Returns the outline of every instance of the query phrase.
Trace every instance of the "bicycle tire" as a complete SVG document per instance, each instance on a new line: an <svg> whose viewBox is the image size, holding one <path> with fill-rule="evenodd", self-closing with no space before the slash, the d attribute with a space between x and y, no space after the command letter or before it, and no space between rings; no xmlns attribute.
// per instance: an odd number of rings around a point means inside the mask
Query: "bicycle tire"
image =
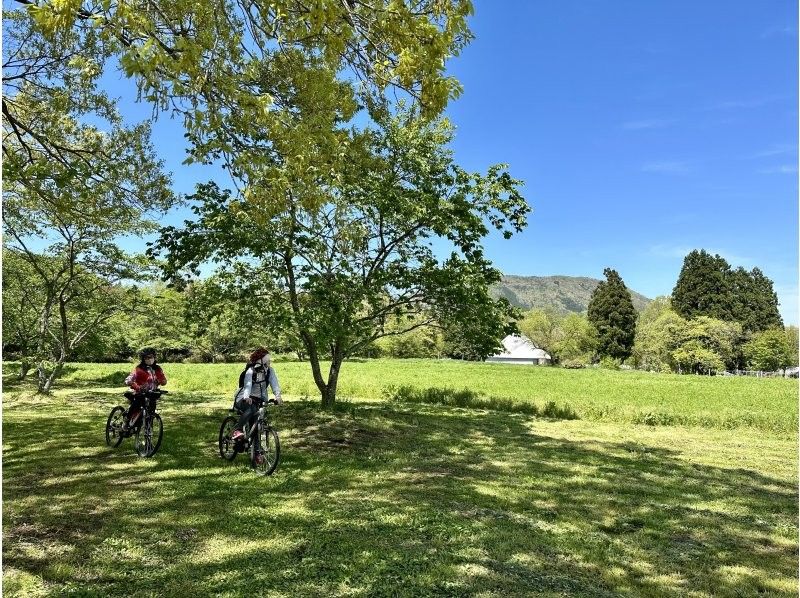
<svg viewBox="0 0 800 598"><path fill-rule="evenodd" d="M145 420L136 432L135 450L140 457L150 457L154 455L160 447L163 436L163 422L158 414L154 414L149 417L145 417Z"/></svg>
<svg viewBox="0 0 800 598"><path fill-rule="evenodd" d="M159 414L154 414L153 419L154 425L157 421L158 427L158 435L152 451L149 456L153 456L159 449L162 443L163 437L163 422Z"/></svg>
<svg viewBox="0 0 800 598"><path fill-rule="evenodd" d="M107 419L105 431L105 437L107 446L111 446L113 448L117 448L121 443L124 438L122 431L122 426L124 422L125 414L125 409L121 406L116 406L111 411Z"/></svg>
<svg viewBox="0 0 800 598"><path fill-rule="evenodd" d="M250 454L252 468L262 475L269 476L274 472L278 465L280 458L280 441L276 430L271 427L266 425L262 425L259 430L257 437L251 445ZM259 464L257 459L259 456L264 457Z"/></svg>
<svg viewBox="0 0 800 598"><path fill-rule="evenodd" d="M220 456L227 461L232 461L236 456L238 452L235 447L235 442L232 440L231 435L239 418L229 416L224 419L220 428L218 443L219 447Z"/></svg>

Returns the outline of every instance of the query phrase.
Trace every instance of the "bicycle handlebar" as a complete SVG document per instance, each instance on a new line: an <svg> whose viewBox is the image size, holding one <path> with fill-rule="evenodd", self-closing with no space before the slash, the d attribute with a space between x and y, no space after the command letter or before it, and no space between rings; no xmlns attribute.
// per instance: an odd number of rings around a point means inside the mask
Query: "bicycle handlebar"
<svg viewBox="0 0 800 598"><path fill-rule="evenodd" d="M157 398L165 394L169 394L169 391L160 389L153 390L147 391L141 391L137 392L129 389L122 394L126 396L132 395L133 396L137 395L148 396L156 396Z"/></svg>

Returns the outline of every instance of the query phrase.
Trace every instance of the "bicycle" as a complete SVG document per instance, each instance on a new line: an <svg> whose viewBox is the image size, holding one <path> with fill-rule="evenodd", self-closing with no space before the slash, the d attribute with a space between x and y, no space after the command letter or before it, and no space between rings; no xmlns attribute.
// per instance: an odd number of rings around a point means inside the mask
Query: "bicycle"
<svg viewBox="0 0 800 598"><path fill-rule="evenodd" d="M119 446L125 438L135 435L134 449L140 457L151 457L157 452L161 445L163 434L163 423L160 415L156 412L157 400L164 394L168 394L168 391L159 389L154 391L146 391L144 408L137 413L133 422L128 422L130 411L130 406L126 409L120 405L113 408L108 417L105 430L106 444L115 448ZM123 395L132 402L135 396L132 392L128 391ZM127 429L124 425L128 421Z"/></svg>
<svg viewBox="0 0 800 598"><path fill-rule="evenodd" d="M238 416L230 415L223 420L219 434L219 449L221 457L228 461L233 461L238 453L249 452L251 467L261 474L268 476L274 472L279 462L280 456L280 444L277 432L271 425L267 413L267 404L278 404L275 400L269 399L266 404L262 404L259 410L254 422L247 422L243 430L244 438L233 441L232 434L238 420ZM239 412L234 408L230 408L229 412Z"/></svg>

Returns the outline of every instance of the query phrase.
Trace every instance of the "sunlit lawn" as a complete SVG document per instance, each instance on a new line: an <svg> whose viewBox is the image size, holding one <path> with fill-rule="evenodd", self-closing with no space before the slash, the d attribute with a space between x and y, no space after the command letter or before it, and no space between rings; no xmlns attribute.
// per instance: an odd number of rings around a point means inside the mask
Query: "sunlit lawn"
<svg viewBox="0 0 800 598"><path fill-rule="evenodd" d="M3 405L3 574L5 595L176 595L373 596L676 595L702 596L797 595L797 520L796 383L780 380L708 380L615 372L575 372L474 364L381 361L346 364L341 396L351 401L335 414L318 410L305 363L276 364L288 401L274 416L284 448L278 472L266 479L253 474L241 456L231 465L219 459L215 440L240 366L165 365L173 393L162 405L166 433L161 450L153 459L137 459L129 439L116 451L104 446L105 416L118 399L121 365L79 366L71 371L54 398L35 398L28 388L6 384ZM517 412L381 401L384 386L406 384L423 388L471 388L488 396L570 404L581 420L544 420ZM660 407L664 413L715 413L726 396L731 417L762 403L768 420L710 420L707 427L646 426L624 421L630 412L659 405L670 386L701 395ZM591 419L584 387L592 388L617 410Z"/></svg>

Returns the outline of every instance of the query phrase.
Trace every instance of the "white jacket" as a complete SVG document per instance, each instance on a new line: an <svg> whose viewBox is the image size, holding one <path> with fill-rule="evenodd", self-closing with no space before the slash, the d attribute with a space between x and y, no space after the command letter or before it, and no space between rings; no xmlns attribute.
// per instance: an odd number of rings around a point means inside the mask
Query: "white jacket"
<svg viewBox="0 0 800 598"><path fill-rule="evenodd" d="M266 401L268 397L267 385L271 387L273 395L279 404L282 403L281 394L281 390L274 369L269 367L265 373L264 367L256 369L251 366L247 368L244 376L243 385L235 394L234 400L238 401L249 397L262 399Z"/></svg>

